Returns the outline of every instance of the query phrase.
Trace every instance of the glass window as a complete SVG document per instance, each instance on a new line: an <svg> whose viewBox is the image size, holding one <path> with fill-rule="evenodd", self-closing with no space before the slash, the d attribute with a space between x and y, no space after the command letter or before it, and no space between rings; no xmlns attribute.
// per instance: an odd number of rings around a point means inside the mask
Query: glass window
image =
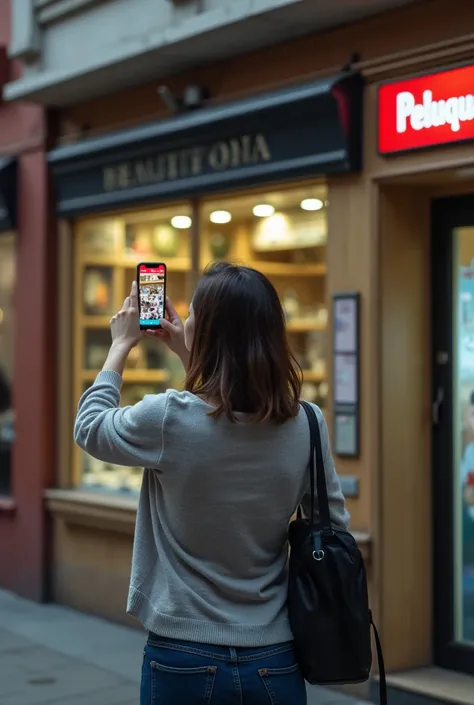
<svg viewBox="0 0 474 705"><path fill-rule="evenodd" d="M109 320L128 294L139 262L165 262L167 266L167 292L181 317L186 317L196 275L211 261L225 259L253 266L269 276L283 302L292 348L304 372L303 397L324 407L328 392L326 369L326 329L327 323L326 288L327 191L324 184L313 185L207 200L200 202L199 233L192 226L192 207L186 203L104 217L86 218L78 222L75 230L74 404L102 367L110 344ZM147 393L182 387L184 374L180 361L155 341L147 339L131 351L125 371L122 404L133 404ZM74 485L95 490L119 492L136 492L140 487L141 469L120 468L97 461L74 448ZM193 249L191 241L194 232L201 239ZM192 262L193 252L199 252L199 261Z"/></svg>
<svg viewBox="0 0 474 705"><path fill-rule="evenodd" d="M454 348L457 352L453 384L454 414L454 499L454 550L455 640L474 642L474 227L460 228L454 232L454 289L457 293L454 304L455 308L454 313Z"/></svg>
<svg viewBox="0 0 474 705"><path fill-rule="evenodd" d="M74 406L81 394L91 383L104 363L110 343L109 319L122 305L136 276L136 267L139 262L165 262L167 266L167 294L172 298L178 313L184 317L187 313L191 282L191 246L190 242L191 208L185 203L176 206L131 212L122 215L82 220L76 226L75 267L76 292L75 297L75 362ZM130 352L124 375L122 405L134 404L146 394L159 392L171 387L181 388L184 380L184 372L180 362L165 347L150 339L146 339ZM74 485L102 491L134 492L139 490L142 472L141 468L124 468L97 461L75 447L74 454Z"/></svg>
<svg viewBox="0 0 474 705"><path fill-rule="evenodd" d="M14 412L12 406L12 395L13 369L14 358L13 353L14 331L14 295L16 272L16 236L12 233L0 234L0 495L9 495L11 491L12 453L14 439Z"/></svg>
<svg viewBox="0 0 474 705"><path fill-rule="evenodd" d="M328 393L326 366L326 331L328 315L326 301L327 191L323 184L281 190L250 193L242 196L221 198L204 202L201 208L201 270L210 262L221 259L235 261L255 268L266 274L275 286L284 307L292 348L304 372L303 397L324 407Z"/></svg>

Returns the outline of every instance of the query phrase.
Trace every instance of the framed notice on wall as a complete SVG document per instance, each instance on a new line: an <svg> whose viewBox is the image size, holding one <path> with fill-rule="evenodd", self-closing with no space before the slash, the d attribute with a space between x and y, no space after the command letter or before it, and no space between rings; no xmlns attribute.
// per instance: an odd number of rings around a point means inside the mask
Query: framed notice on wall
<svg viewBox="0 0 474 705"><path fill-rule="evenodd" d="M359 394L360 300L359 293L337 293L333 298L333 383L332 388L333 392L334 434L334 451L337 455L349 457L358 457L360 452L359 410L360 403Z"/></svg>

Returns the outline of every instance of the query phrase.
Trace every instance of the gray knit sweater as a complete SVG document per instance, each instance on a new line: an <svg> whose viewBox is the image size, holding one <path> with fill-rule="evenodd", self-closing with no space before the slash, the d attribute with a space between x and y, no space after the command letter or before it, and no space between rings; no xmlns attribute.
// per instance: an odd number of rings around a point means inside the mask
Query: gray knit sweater
<svg viewBox="0 0 474 705"><path fill-rule="evenodd" d="M287 612L287 536L288 524L300 501L308 507L309 428L303 410L297 418L282 425L241 423L233 424L224 418L212 419L208 414L211 407L192 393L170 390L160 395L148 395L135 406L120 408L121 376L113 371L103 371L81 398L75 425L75 439L79 446L96 458L116 464L145 467L136 524L129 597L127 611L138 618L145 627L161 636L218 645L253 647L271 645L292 639ZM332 520L337 526L346 527L349 519L331 455L327 427L320 410L316 407L320 424Z"/></svg>

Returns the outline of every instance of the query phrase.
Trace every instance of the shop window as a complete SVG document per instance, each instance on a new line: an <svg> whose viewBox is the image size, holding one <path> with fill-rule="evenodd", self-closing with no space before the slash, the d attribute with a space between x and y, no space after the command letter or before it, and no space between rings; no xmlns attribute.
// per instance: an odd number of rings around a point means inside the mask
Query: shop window
<svg viewBox="0 0 474 705"><path fill-rule="evenodd" d="M16 264L16 239L13 233L2 233L0 237L0 495L11 495L12 483L12 459L14 440L14 411L12 405L12 387L14 363L13 347L14 329L14 295Z"/></svg>
<svg viewBox="0 0 474 705"><path fill-rule="evenodd" d="M454 272L457 277L454 288L456 298L454 304L456 315L453 334L454 348L457 352L457 363L455 367L454 392L454 489L453 493L455 522L454 527L454 594L455 600L454 611L455 641L474 643L474 227L463 227L455 230L453 234L454 244L453 252Z"/></svg>
<svg viewBox="0 0 474 705"><path fill-rule="evenodd" d="M192 208L189 204L126 213L116 216L84 219L77 224L75 236L75 309L74 412L79 396L92 382L103 364L110 344L109 318L121 305L130 288L139 261L164 261L167 265L167 291L181 317L186 317L194 280L209 262L225 259L255 267L269 277L281 298L286 315L291 345L304 373L303 397L325 407L328 391L326 368L326 331L327 319L325 275L326 270L327 206L325 186L321 184L282 190L202 201L199 206L199 224L192 224ZM124 374L122 405L135 403L145 395L183 386L184 373L178 358L152 340L145 340L130 354ZM73 485L93 490L132 493L139 491L142 472L141 468L123 468L96 460L74 447ZM192 248L192 236L200 237L199 247ZM192 261L192 252L199 253L199 261Z"/></svg>
<svg viewBox="0 0 474 705"><path fill-rule="evenodd" d="M304 374L303 398L325 407L328 391L326 368L326 335L327 317L325 276L326 270L327 211L327 194L325 184L276 191L256 192L233 198L222 198L204 202L201 209L201 270L210 260L227 259L256 268L269 277L278 292L286 314L288 331L292 348Z"/></svg>
<svg viewBox="0 0 474 705"><path fill-rule="evenodd" d="M186 204L173 207L132 212L117 216L82 220L77 225L75 242L75 312L74 408L80 395L92 382L104 363L110 344L109 320L128 294L136 274L137 263L141 261L165 261L167 265L167 292L181 316L186 316L191 282L191 246L190 242L191 208ZM160 392L172 387L182 388L184 374L181 364L166 348L151 340L145 340L132 350L127 362L122 393L122 405L134 404L146 394ZM141 468L124 468L97 461L75 447L73 469L73 485L97 490L132 493L139 490L142 472Z"/></svg>

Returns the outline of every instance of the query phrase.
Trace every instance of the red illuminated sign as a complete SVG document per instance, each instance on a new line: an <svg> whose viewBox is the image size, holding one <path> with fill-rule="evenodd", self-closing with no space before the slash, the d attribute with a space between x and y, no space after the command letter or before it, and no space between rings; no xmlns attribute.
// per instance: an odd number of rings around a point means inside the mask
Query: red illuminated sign
<svg viewBox="0 0 474 705"><path fill-rule="evenodd" d="M474 65L418 77L399 82L380 85L378 93L378 150L382 155L469 140L474 140Z"/></svg>

